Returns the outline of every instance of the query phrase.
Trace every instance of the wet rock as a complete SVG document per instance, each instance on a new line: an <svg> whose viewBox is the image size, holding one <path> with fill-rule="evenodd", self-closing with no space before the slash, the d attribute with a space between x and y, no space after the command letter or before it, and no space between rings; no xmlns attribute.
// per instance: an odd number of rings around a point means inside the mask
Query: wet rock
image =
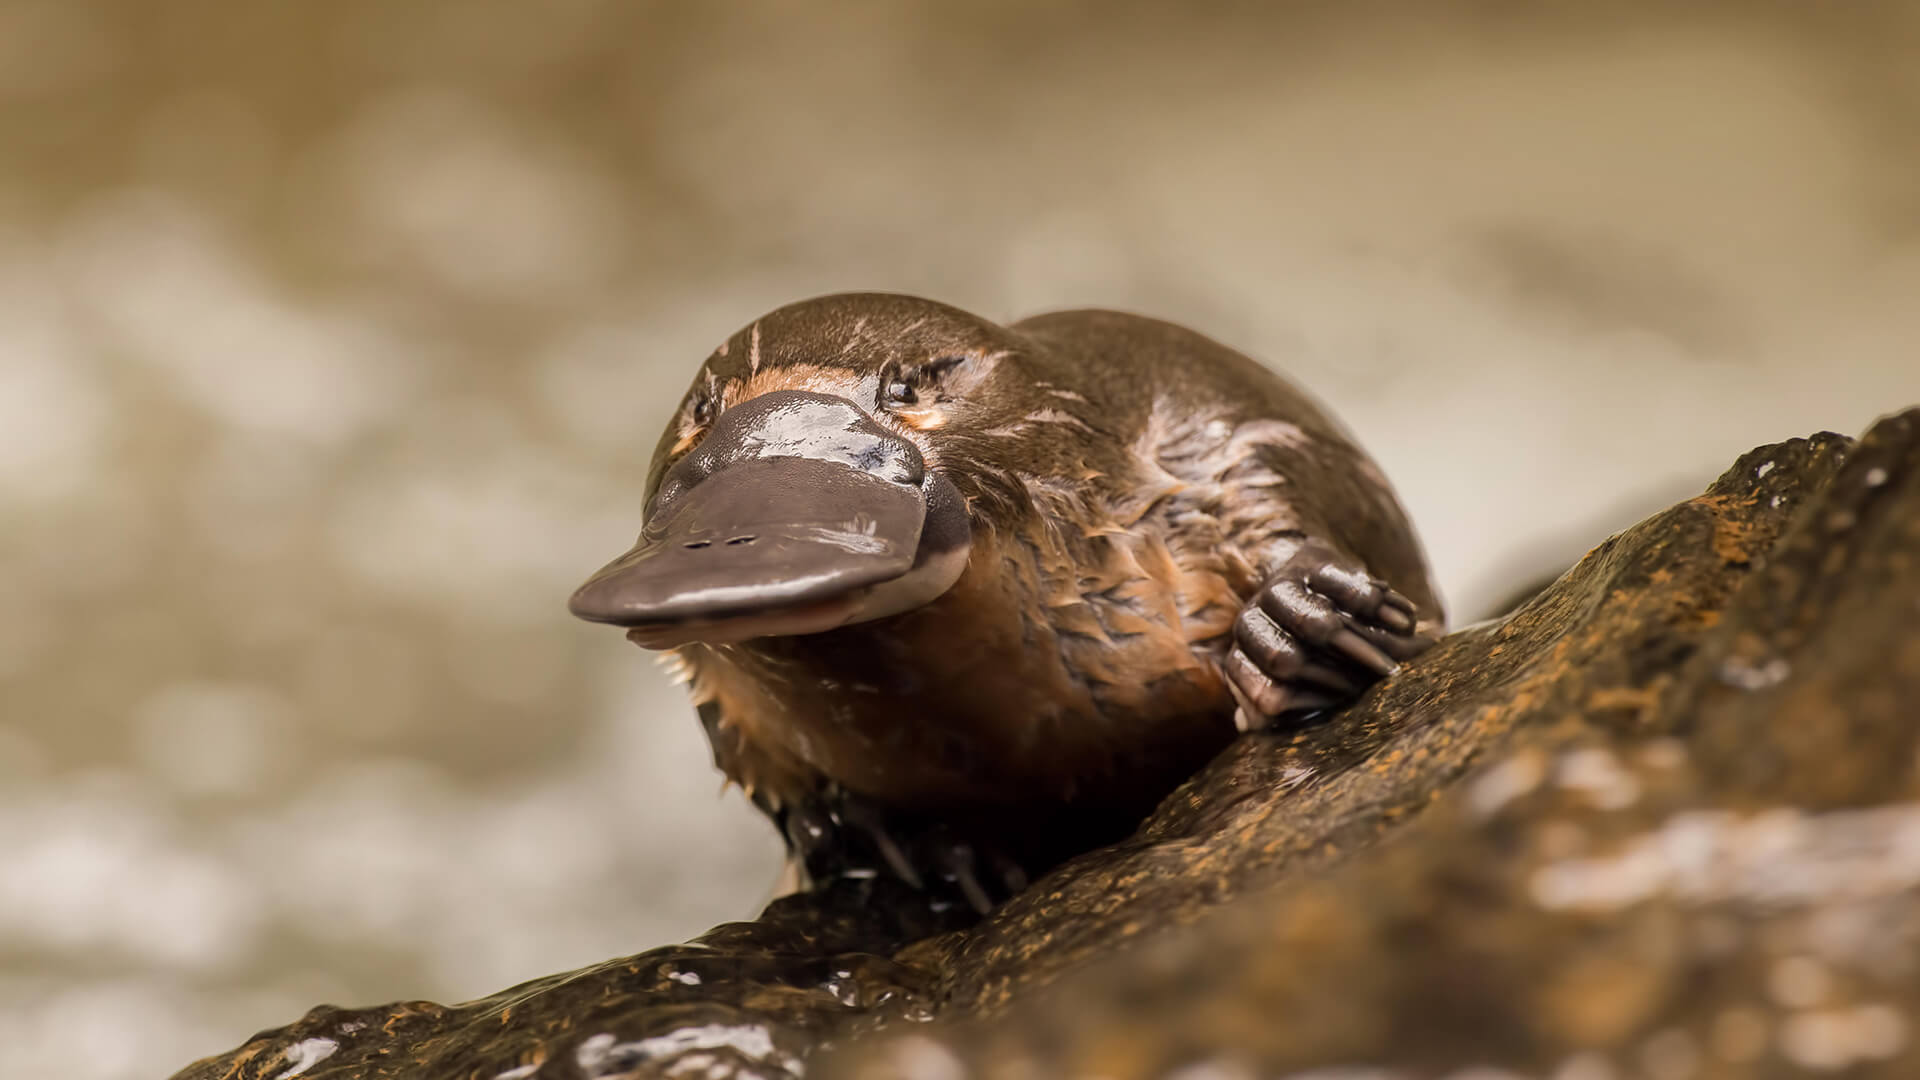
<svg viewBox="0 0 1920 1080"><path fill-rule="evenodd" d="M358 1011L322 1009L179 1077L792 1077L802 1072L852 1078L1081 1077L1599 1080L1920 1074L1920 409L1882 421L1858 442L1826 434L1751 451L1706 491L1610 539L1510 617L1460 631L1337 717L1298 732L1244 738L1168 799L1131 840L1069 862L976 926L962 927L873 882L777 903L761 920L451 1008L418 1003Z"/></svg>
<svg viewBox="0 0 1920 1080"><path fill-rule="evenodd" d="M456 1007L415 1000L356 1010L319 1006L292 1024L261 1033L230 1054L197 1062L178 1073L175 1080L343 1080L618 1078L672 1075L691 1077L799 1077L808 1054L886 1021L930 1018L934 1003L925 974L886 958L899 944L945 931L972 917L928 911L903 884L850 880L827 892L775 901L756 921L721 925L696 940L529 982Z"/></svg>

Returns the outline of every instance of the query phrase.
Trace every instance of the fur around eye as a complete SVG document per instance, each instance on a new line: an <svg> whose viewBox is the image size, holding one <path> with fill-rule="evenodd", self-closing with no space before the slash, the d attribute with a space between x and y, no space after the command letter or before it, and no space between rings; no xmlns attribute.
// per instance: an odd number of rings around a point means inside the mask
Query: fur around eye
<svg viewBox="0 0 1920 1080"><path fill-rule="evenodd" d="M891 406L909 406L919 403L923 391L937 384L946 374L966 361L967 357L960 355L947 355L934 358L905 369L896 371L882 380L881 400L883 404Z"/></svg>

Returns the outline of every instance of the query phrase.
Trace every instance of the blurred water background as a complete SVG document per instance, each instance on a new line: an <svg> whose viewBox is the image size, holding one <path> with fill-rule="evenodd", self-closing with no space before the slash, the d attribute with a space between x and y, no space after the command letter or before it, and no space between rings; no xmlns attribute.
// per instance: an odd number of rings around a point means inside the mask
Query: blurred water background
<svg viewBox="0 0 1920 1080"><path fill-rule="evenodd" d="M619 3L612 0L0 0L0 1077L145 1080L324 1002L470 998L527 978L663 943L756 910L777 871L773 835L717 783L689 708L638 650L563 613L567 592L638 530L642 474L657 429L709 348L760 311L811 294L861 287L922 293L1004 319L1067 305L1119 306L1186 323L1282 366L1332 404L1385 464L1423 531L1458 620L1702 482L1749 445L1827 427L1851 433L1920 392L1920 4L1710 3Z"/></svg>

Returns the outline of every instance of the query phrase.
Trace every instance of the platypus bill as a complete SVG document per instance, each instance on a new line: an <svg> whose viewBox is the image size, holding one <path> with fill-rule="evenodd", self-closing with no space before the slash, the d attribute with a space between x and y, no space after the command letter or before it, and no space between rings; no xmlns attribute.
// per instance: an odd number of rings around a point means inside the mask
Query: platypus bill
<svg viewBox="0 0 1920 1080"><path fill-rule="evenodd" d="M1048 314L1003 327L945 305L898 295L848 294L801 302L764 315L709 356L659 443L648 477L645 522L638 545L593 576L570 601L576 616L626 627L636 644L670 651L686 677L719 765L781 829L804 882L882 871L984 910L1059 859L1125 835L1164 795L1242 730L1285 722L1343 703L1431 643L1444 619L1418 541L1383 474L1328 416L1288 382L1227 347L1165 322L1102 310Z"/></svg>

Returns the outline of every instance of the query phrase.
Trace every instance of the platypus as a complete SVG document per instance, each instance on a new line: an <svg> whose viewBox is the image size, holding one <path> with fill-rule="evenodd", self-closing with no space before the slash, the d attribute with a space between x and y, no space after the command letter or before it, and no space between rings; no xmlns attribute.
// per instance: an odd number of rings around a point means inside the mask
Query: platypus
<svg viewBox="0 0 1920 1080"><path fill-rule="evenodd" d="M883 872L986 908L1059 859L1125 835L1159 800L1243 730L1286 724L1345 702L1432 642L1444 619L1419 542L1385 476L1333 419L1285 379L1228 347L1164 321L1099 309L1050 313L1003 326L949 306L898 294L842 294L798 302L756 319L708 356L660 440L648 476L639 544L594 575L570 599L576 616L624 627L635 644L667 652L687 683L720 768L782 829L803 884Z"/></svg>

